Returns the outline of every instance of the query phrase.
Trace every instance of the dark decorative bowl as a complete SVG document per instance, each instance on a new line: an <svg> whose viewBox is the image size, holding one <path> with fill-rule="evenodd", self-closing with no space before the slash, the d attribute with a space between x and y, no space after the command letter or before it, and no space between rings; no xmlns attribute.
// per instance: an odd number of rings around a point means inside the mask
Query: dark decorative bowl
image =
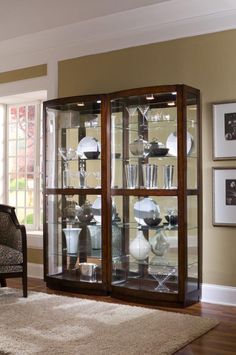
<svg viewBox="0 0 236 355"><path fill-rule="evenodd" d="M98 158L100 154L100 152L98 151L88 151L86 152L85 150L84 155L85 155L87 159L98 159Z"/></svg>
<svg viewBox="0 0 236 355"><path fill-rule="evenodd" d="M177 225L178 223L178 215L171 215L170 218L170 223L169 221L169 216L167 215L166 214L165 219L168 220L166 221L172 225Z"/></svg>
<svg viewBox="0 0 236 355"><path fill-rule="evenodd" d="M149 157L162 156L166 156L169 150L168 148L162 147L158 147L158 148L154 146L151 145L150 150Z"/></svg>
<svg viewBox="0 0 236 355"><path fill-rule="evenodd" d="M162 219L163 218L159 218L158 217L154 218L144 218L144 222L149 226L154 226L152 227L159 225Z"/></svg>
<svg viewBox="0 0 236 355"><path fill-rule="evenodd" d="M149 152L149 156L151 157L160 156L164 156L168 153L169 149L170 148L166 148L166 147L163 143L159 142L158 141L155 137L149 144L150 144Z"/></svg>

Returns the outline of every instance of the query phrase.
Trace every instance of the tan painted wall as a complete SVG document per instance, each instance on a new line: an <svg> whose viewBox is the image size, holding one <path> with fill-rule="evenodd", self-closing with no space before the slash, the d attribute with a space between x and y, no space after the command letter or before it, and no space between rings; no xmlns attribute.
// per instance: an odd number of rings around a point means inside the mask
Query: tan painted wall
<svg viewBox="0 0 236 355"><path fill-rule="evenodd" d="M43 250L37 249L29 249L28 252L27 258L29 263L42 264L43 264Z"/></svg>
<svg viewBox="0 0 236 355"><path fill-rule="evenodd" d="M222 285L236 286L236 259L235 255L236 247L236 228L230 227L212 227L212 166L231 166L236 167L236 161L230 161L216 162L212 161L212 103L227 100L236 100L236 30L232 30L208 35L204 35L132 48L63 61L59 63L59 97L96 93L109 92L123 89L153 85L184 83L200 89L202 94L202 140L203 162L203 282Z"/></svg>
<svg viewBox="0 0 236 355"><path fill-rule="evenodd" d="M47 75L47 65L45 64L41 64L43 65L40 65L24 68L11 71L5 72L0 73L0 84L21 80L39 77L42 76Z"/></svg>

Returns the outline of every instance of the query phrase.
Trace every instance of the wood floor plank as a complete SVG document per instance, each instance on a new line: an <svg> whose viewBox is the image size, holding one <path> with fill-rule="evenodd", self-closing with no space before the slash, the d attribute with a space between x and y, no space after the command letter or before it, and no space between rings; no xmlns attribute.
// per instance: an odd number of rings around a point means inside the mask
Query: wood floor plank
<svg viewBox="0 0 236 355"><path fill-rule="evenodd" d="M189 314L192 315L212 318L217 319L220 323L219 325L174 354L181 355L236 355L236 307L235 307L200 302L189 307L182 309L177 308L157 307L150 306L153 308ZM127 304L133 304L133 303L117 300L113 298L102 296L89 296L76 293L70 293L62 291L56 291L47 288L43 280L29 278L28 285L29 290L54 294L85 298L93 299L108 302ZM8 287L21 288L21 279L10 279L6 282Z"/></svg>

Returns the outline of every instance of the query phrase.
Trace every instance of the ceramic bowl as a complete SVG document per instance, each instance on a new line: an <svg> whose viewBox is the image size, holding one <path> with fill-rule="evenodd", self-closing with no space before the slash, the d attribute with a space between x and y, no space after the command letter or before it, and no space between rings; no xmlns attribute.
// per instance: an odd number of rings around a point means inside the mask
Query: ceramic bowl
<svg viewBox="0 0 236 355"><path fill-rule="evenodd" d="M100 154L100 152L98 151L84 151L84 154L87 159L98 159L98 158Z"/></svg>
<svg viewBox="0 0 236 355"><path fill-rule="evenodd" d="M168 154L169 149L165 147L163 143L159 142L155 139L154 140L150 142L150 149L149 156L151 157L160 156L164 156Z"/></svg>
<svg viewBox="0 0 236 355"><path fill-rule="evenodd" d="M158 218L160 217L160 208L158 204L152 199L147 197L144 198L139 200L134 204L134 217L137 223L141 225L147 226L147 224L144 219L148 218L149 219L153 219L153 216L157 216L155 217Z"/></svg>
<svg viewBox="0 0 236 355"><path fill-rule="evenodd" d="M156 217L152 218L144 218L144 222L149 226L153 226L154 227L159 225L162 220L162 218L159 218Z"/></svg>

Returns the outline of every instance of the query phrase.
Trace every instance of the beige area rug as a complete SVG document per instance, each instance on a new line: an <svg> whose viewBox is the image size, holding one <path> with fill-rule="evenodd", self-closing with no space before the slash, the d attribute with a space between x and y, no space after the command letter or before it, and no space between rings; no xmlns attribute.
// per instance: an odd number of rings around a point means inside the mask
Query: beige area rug
<svg viewBox="0 0 236 355"><path fill-rule="evenodd" d="M23 355L31 354L56 355L60 354L69 355L120 355L171 354L211 329L218 324L215 320L141 307L116 304L84 299L31 292L28 298L22 298L22 291L8 288L0 288L0 353Z"/></svg>

